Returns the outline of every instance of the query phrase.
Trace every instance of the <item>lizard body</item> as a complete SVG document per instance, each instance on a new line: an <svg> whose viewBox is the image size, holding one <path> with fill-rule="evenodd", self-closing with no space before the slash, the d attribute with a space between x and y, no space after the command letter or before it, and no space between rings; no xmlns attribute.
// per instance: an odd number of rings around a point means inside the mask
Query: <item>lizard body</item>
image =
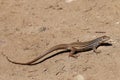
<svg viewBox="0 0 120 80"><path fill-rule="evenodd" d="M106 36L101 36L103 37L99 37L90 41L84 42L79 42L79 41L68 44L60 44L53 47L48 50L43 54L28 62L24 63L16 62L11 60L5 55L4 55L7 59L8 61L15 64L26 65L30 65L37 61L38 60L42 58L48 54L56 50L63 49L70 50L69 56L72 57L77 57L73 55L75 54L73 53L77 52L81 51L80 52L89 50L93 50L95 53L99 53L101 51L97 51L97 47L101 44L104 43L110 39L110 37Z"/></svg>

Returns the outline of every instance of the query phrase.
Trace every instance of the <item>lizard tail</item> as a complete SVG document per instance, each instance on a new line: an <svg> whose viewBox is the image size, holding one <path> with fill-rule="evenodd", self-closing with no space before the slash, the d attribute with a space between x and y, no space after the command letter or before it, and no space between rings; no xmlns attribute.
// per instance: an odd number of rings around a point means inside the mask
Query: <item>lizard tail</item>
<svg viewBox="0 0 120 80"><path fill-rule="evenodd" d="M8 56L6 56L6 55L2 53L3 56L7 58L6 59L10 62L15 64L26 65L30 65L38 60L42 58L48 54L56 50L62 49L66 49L67 47L67 45L65 44L62 44L55 46L51 48L46 52L44 53L46 54L41 55L30 61L25 63L17 62L13 61L8 58Z"/></svg>

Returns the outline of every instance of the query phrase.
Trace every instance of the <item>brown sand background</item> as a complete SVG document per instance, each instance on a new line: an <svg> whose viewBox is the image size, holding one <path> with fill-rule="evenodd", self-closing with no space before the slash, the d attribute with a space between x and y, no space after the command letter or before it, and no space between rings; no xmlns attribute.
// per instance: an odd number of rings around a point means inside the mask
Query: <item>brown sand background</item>
<svg viewBox="0 0 120 80"><path fill-rule="evenodd" d="M12 60L22 62L26 62L32 59L41 54L48 49L53 46L57 44L74 42L78 40L83 41L87 41L103 35L109 35L113 41L113 46L102 46L97 49L102 51L102 53L96 54L91 51L76 54L79 56L78 59L70 58L68 56L68 52L64 54L57 55L39 64L34 66L30 66L16 65L9 62L0 54L0 80L120 80L120 0L75 0L68 3L64 0L0 0L0 53L4 53ZM60 51L57 51L50 54L54 54ZM95 33L97 32L104 32L102 33Z"/></svg>

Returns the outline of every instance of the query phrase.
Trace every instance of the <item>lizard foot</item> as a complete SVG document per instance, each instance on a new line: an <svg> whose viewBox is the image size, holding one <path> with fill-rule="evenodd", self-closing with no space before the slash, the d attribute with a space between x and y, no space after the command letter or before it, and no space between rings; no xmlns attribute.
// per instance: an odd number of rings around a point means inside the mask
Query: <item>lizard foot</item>
<svg viewBox="0 0 120 80"><path fill-rule="evenodd" d="M79 57L75 55L69 55L69 57L72 57L76 59Z"/></svg>

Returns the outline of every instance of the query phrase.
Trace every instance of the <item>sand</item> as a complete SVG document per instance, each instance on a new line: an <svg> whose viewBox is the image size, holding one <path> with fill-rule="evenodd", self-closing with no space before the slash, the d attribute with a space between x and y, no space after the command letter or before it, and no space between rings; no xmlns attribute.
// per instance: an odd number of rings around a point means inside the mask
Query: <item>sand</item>
<svg viewBox="0 0 120 80"><path fill-rule="evenodd" d="M0 80L120 80L120 0L0 0ZM97 54L92 51L89 51L76 54L79 57L76 59L68 57L69 52L62 53L58 55L52 57L48 59L43 62L33 66L18 65L10 63L6 59L1 53L5 54L11 59L15 61L22 62L26 62L42 54L51 47L58 44L75 42L76 40L83 41L88 41L104 35L110 36L112 41L112 46L101 46L97 49L102 51L100 54ZM45 57L47 57L63 50L58 50Z"/></svg>

